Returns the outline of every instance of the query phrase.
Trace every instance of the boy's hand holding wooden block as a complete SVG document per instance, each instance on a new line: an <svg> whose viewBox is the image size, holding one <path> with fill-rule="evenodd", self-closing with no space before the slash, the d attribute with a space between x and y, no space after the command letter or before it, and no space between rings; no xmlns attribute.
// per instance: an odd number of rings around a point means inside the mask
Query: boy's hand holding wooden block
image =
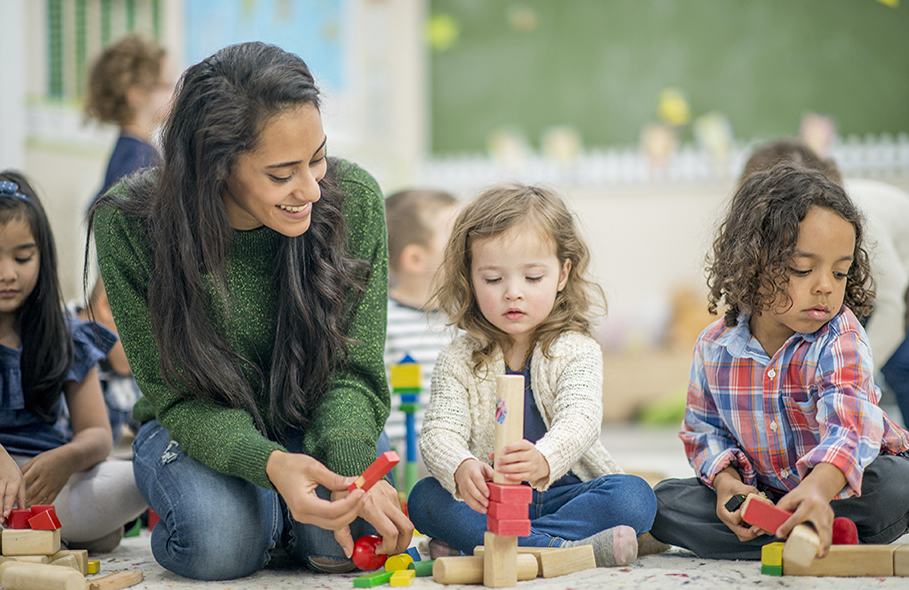
<svg viewBox="0 0 909 590"><path fill-rule="evenodd" d="M798 525L791 531L784 547L782 555L784 564L788 562L803 567L809 566L816 556L820 547L820 540L813 527L804 523ZM749 496L742 506L742 518L744 522L757 526L774 535L779 528L792 514L756 496Z"/></svg>

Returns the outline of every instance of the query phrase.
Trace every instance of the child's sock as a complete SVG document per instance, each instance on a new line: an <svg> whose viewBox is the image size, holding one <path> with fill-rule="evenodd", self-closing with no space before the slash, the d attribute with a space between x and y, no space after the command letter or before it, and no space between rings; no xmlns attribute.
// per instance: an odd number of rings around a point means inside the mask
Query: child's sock
<svg viewBox="0 0 909 590"><path fill-rule="evenodd" d="M607 567L627 565L636 560L638 548L637 537L634 529L623 524L603 531L584 539L575 541L566 541L560 546L565 547L571 547L583 545L593 545L595 559L597 567Z"/></svg>

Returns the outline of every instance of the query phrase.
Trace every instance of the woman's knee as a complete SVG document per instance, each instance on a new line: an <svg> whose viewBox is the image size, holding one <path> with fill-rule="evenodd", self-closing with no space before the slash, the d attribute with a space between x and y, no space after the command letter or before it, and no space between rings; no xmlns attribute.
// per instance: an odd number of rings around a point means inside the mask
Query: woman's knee
<svg viewBox="0 0 909 590"><path fill-rule="evenodd" d="M426 477L415 484L409 495L407 504L408 514L416 529L422 532L428 531L432 527L434 509L438 507L442 494L451 498L450 493L442 487L440 483L433 477Z"/></svg>

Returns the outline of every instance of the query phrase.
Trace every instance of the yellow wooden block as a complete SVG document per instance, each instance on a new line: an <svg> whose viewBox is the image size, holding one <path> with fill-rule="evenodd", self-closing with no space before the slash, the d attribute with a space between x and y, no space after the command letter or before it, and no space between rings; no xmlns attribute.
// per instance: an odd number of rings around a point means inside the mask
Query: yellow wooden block
<svg viewBox="0 0 909 590"><path fill-rule="evenodd" d="M775 542L762 546L761 561L762 565L782 566L782 552L785 544L782 542Z"/></svg>
<svg viewBox="0 0 909 590"><path fill-rule="evenodd" d="M89 560L87 563L87 574L95 574L99 573L100 569L100 560Z"/></svg>
<svg viewBox="0 0 909 590"><path fill-rule="evenodd" d="M391 365L390 369L391 375L391 385L393 389L417 389L421 387L421 366L417 363L406 363L402 364Z"/></svg>
<svg viewBox="0 0 909 590"><path fill-rule="evenodd" d="M2 547L0 551L4 556L37 555L52 555L60 550L60 529L53 530L5 529L2 533Z"/></svg>
<svg viewBox="0 0 909 590"><path fill-rule="evenodd" d="M389 581L391 586L409 586L415 577L415 570L407 569L403 570L398 570L393 573Z"/></svg>
<svg viewBox="0 0 909 590"><path fill-rule="evenodd" d="M388 557L384 565L385 571L400 571L407 570L414 559L409 554L399 554Z"/></svg>

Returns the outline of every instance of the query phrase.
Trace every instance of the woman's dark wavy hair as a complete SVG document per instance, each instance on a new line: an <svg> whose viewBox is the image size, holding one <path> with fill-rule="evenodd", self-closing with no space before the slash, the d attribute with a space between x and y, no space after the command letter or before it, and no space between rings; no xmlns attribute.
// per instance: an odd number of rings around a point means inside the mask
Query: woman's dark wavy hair
<svg viewBox="0 0 909 590"><path fill-rule="evenodd" d="M256 149L263 129L276 116L304 105L319 106L318 92L309 69L300 58L271 45L255 42L228 46L183 73L163 133L163 163L155 171L126 180L127 200L109 192L91 209L89 226L99 206L112 205L141 221L153 251L154 265L147 292L153 333L160 352L160 370L170 387L182 386L190 395L249 412L262 433L279 437L290 428L305 426L327 387L331 373L347 352L346 319L352 292L361 292L370 265L347 257L347 231L340 207L343 196L335 179L337 163L331 160L321 184L321 199L314 204L310 228L298 238L282 237L274 278L278 291L277 329L268 384L251 360L240 357L230 346L224 330L211 320L212 307L224 318L236 304L227 287L224 265L233 234L222 200L230 173L240 155ZM254 369L267 391L257 393L244 374L244 367ZM263 416L255 400L267 397L267 413Z"/></svg>
<svg viewBox="0 0 909 590"><path fill-rule="evenodd" d="M74 352L71 333L64 315L64 305L58 280L56 251L49 221L34 189L23 174L8 170L0 173L0 180L18 183L18 192L28 197L28 201L16 198L0 198L0 227L12 221L21 220L28 224L38 249L39 265L38 279L33 291L16 312L15 325L21 340L22 349L20 366L26 408L48 423L52 423L57 419L53 411L63 391L63 385L72 365Z"/></svg>
<svg viewBox="0 0 909 590"><path fill-rule="evenodd" d="M848 271L844 302L860 319L871 312L874 295L868 255L864 247L863 217L841 187L822 173L785 162L767 170L753 173L744 180L733 197L725 220L721 225L708 262L709 312L716 314L719 302L725 303L724 323L734 327L741 311L752 313L766 309L779 297L788 298L789 265L798 239L799 225L812 206L832 210L855 228L854 261Z"/></svg>

